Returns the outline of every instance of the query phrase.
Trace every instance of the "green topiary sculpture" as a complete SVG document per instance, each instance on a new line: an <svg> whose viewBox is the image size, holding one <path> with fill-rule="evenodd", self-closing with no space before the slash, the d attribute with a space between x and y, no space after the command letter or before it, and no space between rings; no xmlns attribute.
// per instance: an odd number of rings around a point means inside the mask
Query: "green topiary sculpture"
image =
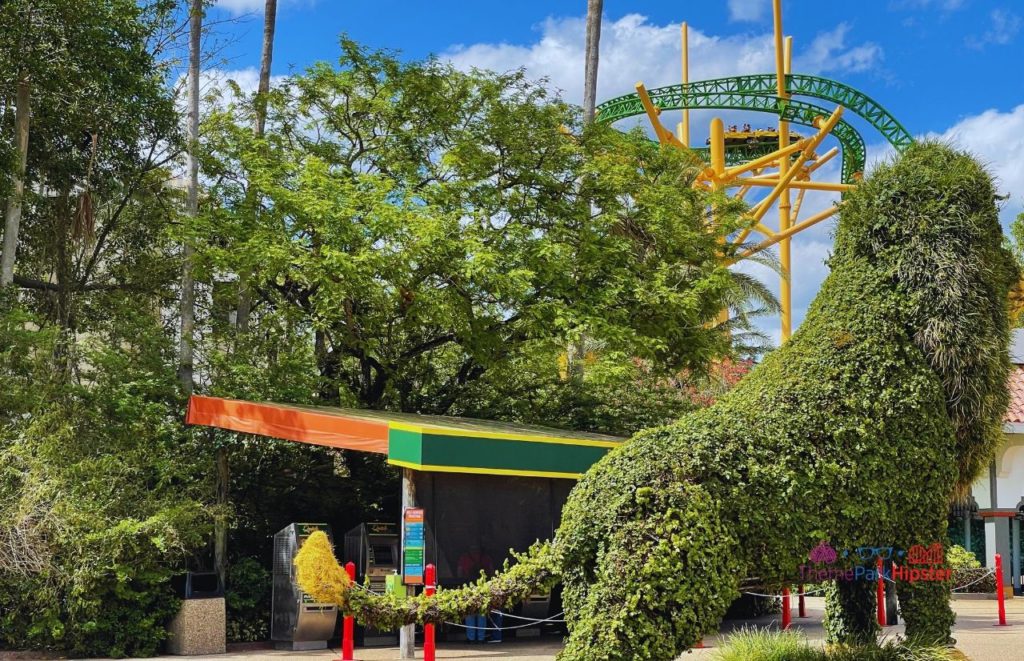
<svg viewBox="0 0 1024 661"><path fill-rule="evenodd" d="M1008 369L1007 293L1018 274L1010 254L1003 247L991 179L972 158L937 143L911 146L894 164L884 165L846 197L836 233L832 270L796 335L713 406L686 416L673 425L642 432L592 467L573 490L553 544L539 545L506 574L464 590L441 591L437 597L390 603L362 593L349 609L386 624L452 618L485 605L496 608L560 577L570 634L561 660L671 660L717 627L742 578L755 576L768 585L794 580L810 549L825 539L837 548L927 545L944 541L948 502L954 493L963 492L992 455L999 438ZM953 620L946 585L898 584L908 637L947 642ZM874 621L866 617L871 591L845 585L831 602L830 629L839 638L856 642L874 636Z"/></svg>

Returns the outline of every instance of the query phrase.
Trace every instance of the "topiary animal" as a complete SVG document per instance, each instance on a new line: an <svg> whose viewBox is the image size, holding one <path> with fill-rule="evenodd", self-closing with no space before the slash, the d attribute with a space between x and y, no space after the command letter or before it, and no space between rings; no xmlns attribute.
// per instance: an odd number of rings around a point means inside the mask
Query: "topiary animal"
<svg viewBox="0 0 1024 661"><path fill-rule="evenodd" d="M944 543L949 499L965 490L990 459L1000 437L1000 420L1007 402L1008 290L1018 277L1014 260L1003 247L992 180L974 159L939 143L914 144L893 163L883 165L846 197L837 227L830 273L796 334L713 406L685 416L672 425L642 432L592 466L572 491L553 544L538 545L508 572L465 590L444 590L436 597L389 603L353 590L350 608L364 619L386 624L454 618L480 608L495 608L561 578L569 638L560 660L671 660L716 628L744 577L758 577L764 585L793 581L810 550L826 540L833 549ZM897 585L908 637L947 642L953 621L945 584ZM874 636L870 588L841 582L832 590L828 627L836 639L860 641Z"/></svg>

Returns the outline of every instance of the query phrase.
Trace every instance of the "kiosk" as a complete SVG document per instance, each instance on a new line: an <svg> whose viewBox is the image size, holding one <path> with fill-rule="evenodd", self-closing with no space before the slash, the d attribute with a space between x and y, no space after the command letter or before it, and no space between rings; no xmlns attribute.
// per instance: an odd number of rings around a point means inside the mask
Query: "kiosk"
<svg viewBox="0 0 1024 661"><path fill-rule="evenodd" d="M461 585L500 568L510 556L510 549L521 553L537 540L551 539L560 521L561 510L575 481L598 459L625 440L617 437L473 419L361 410L251 402L194 395L190 398L187 423L337 448L384 454L388 463L402 469L402 509L422 508L423 560L436 566L439 586ZM388 573L394 575L401 563L399 511L388 525L366 523L346 533L343 560L356 563L360 583L368 576L373 590L385 591ZM560 609L557 591L554 598L539 595L520 606L522 616L543 619ZM402 638L408 644L408 631Z"/></svg>

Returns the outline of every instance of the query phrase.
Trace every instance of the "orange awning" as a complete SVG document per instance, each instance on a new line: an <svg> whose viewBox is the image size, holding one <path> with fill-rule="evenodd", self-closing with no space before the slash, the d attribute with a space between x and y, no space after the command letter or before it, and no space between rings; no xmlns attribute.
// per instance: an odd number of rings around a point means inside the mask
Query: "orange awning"
<svg viewBox="0 0 1024 661"><path fill-rule="evenodd" d="M324 446L388 454L389 422L356 415L348 415L327 410L272 403L258 403L239 400L194 395L190 398L186 419L186 424L207 426Z"/></svg>

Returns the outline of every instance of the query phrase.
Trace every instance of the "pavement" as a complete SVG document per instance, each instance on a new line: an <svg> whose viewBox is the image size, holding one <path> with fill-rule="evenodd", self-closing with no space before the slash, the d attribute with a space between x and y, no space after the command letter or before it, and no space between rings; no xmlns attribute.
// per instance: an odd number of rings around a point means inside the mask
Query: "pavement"
<svg viewBox="0 0 1024 661"><path fill-rule="evenodd" d="M952 604L958 616L954 632L958 649L971 661L1010 661L1024 658L1024 598L1006 600L1007 627L997 627L997 602L989 599L955 599ZM437 651L436 659L454 659L492 661L552 661L562 646L562 641L554 637L511 640L498 644L441 643ZM238 650L227 654L202 657L222 661L239 661L253 659L308 661L336 661L341 657L337 648L319 651L294 652L259 649ZM714 659L714 651L731 632L744 627L779 628L781 616L773 615L747 620L726 621L718 635L705 639L705 649L695 649L682 656L680 660ZM803 632L811 642L821 643L825 640L822 622L825 599L818 597L807 597L807 618L799 618L794 602L792 628ZM390 661L399 659L397 647L356 649L356 661ZM884 635L891 638L904 633L903 624L885 627ZM418 648L416 658L422 658L422 650Z"/></svg>

